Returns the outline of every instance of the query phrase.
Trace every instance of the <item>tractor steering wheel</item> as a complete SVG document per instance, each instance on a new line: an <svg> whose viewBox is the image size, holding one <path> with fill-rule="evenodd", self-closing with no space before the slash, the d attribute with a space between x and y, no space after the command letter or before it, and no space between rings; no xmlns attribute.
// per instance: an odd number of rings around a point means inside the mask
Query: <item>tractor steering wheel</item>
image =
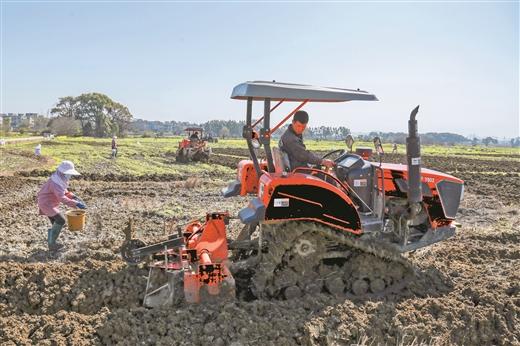
<svg viewBox="0 0 520 346"><path fill-rule="evenodd" d="M330 156L334 154L339 153L339 156L338 157L342 155L345 151L344 149L336 149L338 150L334 150L329 152L322 156L322 159L325 159ZM334 159L333 161L335 161Z"/></svg>
<svg viewBox="0 0 520 346"><path fill-rule="evenodd" d="M322 159L325 159L330 156L335 154L339 153L338 159L345 151L342 149L338 149L329 152L322 156ZM328 173L329 173L333 172L335 167L333 167L329 168L322 165L318 165L317 167L318 167ZM333 160L335 163L337 158L334 160Z"/></svg>

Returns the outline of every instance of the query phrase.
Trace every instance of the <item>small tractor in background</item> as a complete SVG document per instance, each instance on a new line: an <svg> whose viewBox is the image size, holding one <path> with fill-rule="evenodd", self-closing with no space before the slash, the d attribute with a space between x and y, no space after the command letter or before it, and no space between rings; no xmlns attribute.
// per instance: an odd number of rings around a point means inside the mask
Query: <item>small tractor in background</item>
<svg viewBox="0 0 520 346"><path fill-rule="evenodd" d="M202 137L203 133L203 128L199 127L189 127L184 130L187 135L180 143L179 141L178 149L176 155L176 161L182 163L186 163L192 161L208 162L211 154L211 148L207 145L207 141Z"/></svg>
<svg viewBox="0 0 520 346"><path fill-rule="evenodd" d="M132 265L151 257L150 273L144 302L146 306L172 304L180 301L197 302L231 297L235 295L242 299L290 299L322 293L345 297L378 297L401 290L414 279L415 269L402 253L416 250L452 237L457 227L455 219L464 189L464 181L450 175L421 167L420 143L416 118L419 106L412 111L408 123L407 164L382 163L384 153L380 139L374 140L375 153L369 148L359 148L353 153L351 138L347 143L349 150L335 149L322 157L332 159L336 166L330 170L323 167L290 167L287 153L271 145L271 135L308 102L334 103L358 100L377 101L376 96L365 91L272 82L247 82L234 87L231 98L247 101L246 122L243 133L252 159L239 161L236 180L222 190L224 197L254 195L247 206L237 214L244 226L236 240L227 240L226 227L227 213L209 213L204 221L193 221L163 242L148 246L128 235L122 249L123 258ZM298 106L272 128L270 122L272 113L282 102L299 102ZM253 101L263 101L263 116L253 124ZM262 146L265 151L265 160L258 160L257 151ZM380 158L376 161L369 161L375 154ZM264 120L259 132L254 129ZM272 108L271 101L278 101Z"/></svg>

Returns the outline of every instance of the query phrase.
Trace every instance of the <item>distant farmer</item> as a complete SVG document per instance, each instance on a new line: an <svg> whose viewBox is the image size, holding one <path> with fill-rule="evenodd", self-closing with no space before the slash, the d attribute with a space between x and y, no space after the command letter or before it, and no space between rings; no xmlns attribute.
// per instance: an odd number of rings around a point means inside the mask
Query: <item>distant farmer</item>
<svg viewBox="0 0 520 346"><path fill-rule="evenodd" d="M281 138L279 144L280 149L288 154L290 163L292 169L299 167L305 167L309 164L314 165L322 165L330 168L334 166L334 161L327 159L323 159L314 154L306 149L306 147L303 142L303 134L308 123L309 117L306 111L299 111L294 114L292 122Z"/></svg>
<svg viewBox="0 0 520 346"><path fill-rule="evenodd" d="M49 180L43 185L38 194L38 204L40 215L44 215L48 217L51 223L51 227L48 231L47 243L50 250L55 250L61 247L56 241L65 223L65 219L58 209L61 202L68 206L74 208L85 209L86 207L80 198L67 190L70 178L81 173L75 170L74 165L71 161L63 161L58 167L55 173L52 174Z"/></svg>
<svg viewBox="0 0 520 346"><path fill-rule="evenodd" d="M196 132L193 132L189 138L191 140L199 140L199 138L198 131L194 131Z"/></svg>
<svg viewBox="0 0 520 346"><path fill-rule="evenodd" d="M117 136L114 135L112 139L112 158L116 158L117 156L118 149L117 148L117 141L116 143Z"/></svg>
<svg viewBox="0 0 520 346"><path fill-rule="evenodd" d="M42 148L41 144L39 144L35 147L34 152L35 156L38 158L42 157L41 156L41 146Z"/></svg>
<svg viewBox="0 0 520 346"><path fill-rule="evenodd" d="M393 145L392 154L397 154L397 145L395 142Z"/></svg>

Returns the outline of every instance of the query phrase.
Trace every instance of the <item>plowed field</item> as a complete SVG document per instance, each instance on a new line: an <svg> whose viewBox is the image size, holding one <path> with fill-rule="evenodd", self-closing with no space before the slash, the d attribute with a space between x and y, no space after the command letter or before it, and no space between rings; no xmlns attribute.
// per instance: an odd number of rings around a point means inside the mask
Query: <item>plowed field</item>
<svg viewBox="0 0 520 346"><path fill-rule="evenodd" d="M100 166L83 170L83 177L72 181L69 188L83 198L88 206L87 227L81 232L63 231L60 240L66 247L57 252L48 252L46 244L47 219L37 213L36 194L50 172L48 167L31 167L32 161L0 178L0 344L60 344L80 345L84 344L243 345L344 345L359 344L520 345L520 164L517 158L488 160L484 157L460 158L445 156L424 156L424 166L447 172L464 179L467 185L458 220L462 225L456 237L406 256L417 270L416 281L403 290L375 299L353 299L328 295L305 296L297 300L266 301L262 300L226 302L221 304L150 309L141 306L147 273L146 267L129 267L120 259L119 252L124 236L122 231L132 217L139 237L148 242L164 239L171 227L205 215L207 211L227 210L234 216L247 202L247 198L222 199L219 191L234 175L231 170L208 171L207 166L196 164L190 175L114 173ZM209 165L231 167L248 154L245 150L218 148ZM238 220L232 220L229 226L229 237L236 236L241 226ZM403 156L388 154L387 161L404 162Z"/></svg>

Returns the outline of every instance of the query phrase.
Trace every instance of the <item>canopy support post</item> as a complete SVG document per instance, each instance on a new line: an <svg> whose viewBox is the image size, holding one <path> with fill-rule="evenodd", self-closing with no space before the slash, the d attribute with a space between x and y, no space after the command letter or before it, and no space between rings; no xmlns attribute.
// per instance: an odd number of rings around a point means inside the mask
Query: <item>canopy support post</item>
<svg viewBox="0 0 520 346"><path fill-rule="evenodd" d="M273 159L270 144L270 103L271 101L269 97L264 100L264 117L263 115L264 122L263 127L260 132L260 143L264 145L267 160L268 172L275 172Z"/></svg>
<svg viewBox="0 0 520 346"><path fill-rule="evenodd" d="M246 140L250 154L255 170L259 179L262 174L262 171L259 164L258 159L255 152L252 141L253 136L252 117L252 112L253 98L248 96L247 101L246 120L246 124L243 128L243 133L242 135Z"/></svg>

